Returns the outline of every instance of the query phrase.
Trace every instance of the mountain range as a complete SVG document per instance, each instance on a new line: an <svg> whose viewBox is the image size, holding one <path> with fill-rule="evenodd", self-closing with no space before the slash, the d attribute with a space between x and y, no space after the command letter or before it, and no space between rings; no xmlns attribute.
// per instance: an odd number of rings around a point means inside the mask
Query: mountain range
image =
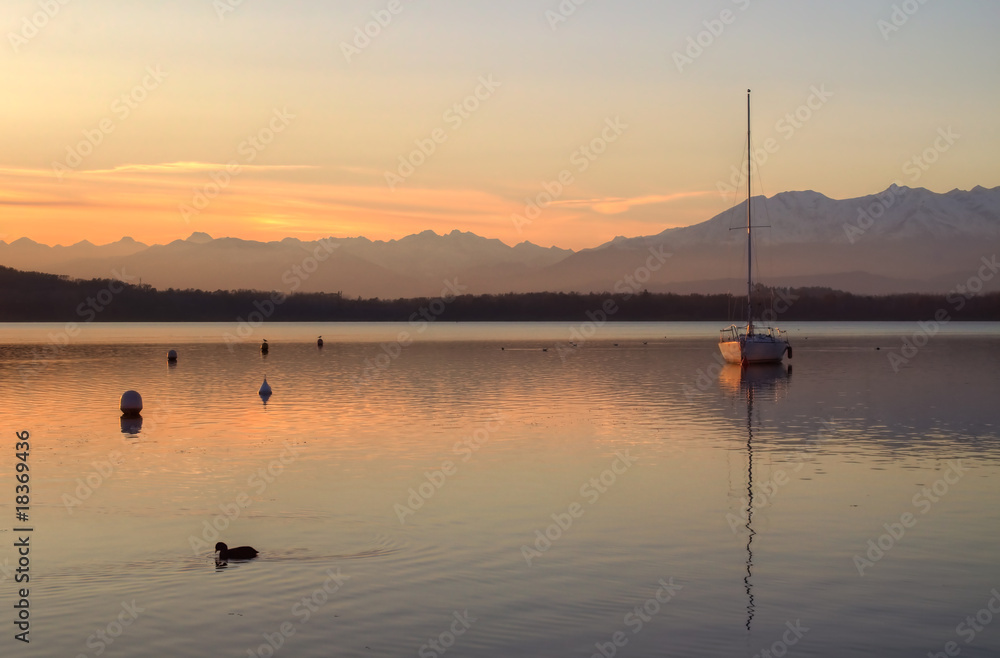
<svg viewBox="0 0 1000 658"><path fill-rule="evenodd" d="M456 230L441 236L429 230L390 241L373 241L363 237L261 242L196 233L165 245L146 245L127 237L114 243L98 246L86 241L69 246L46 246L25 238L0 245L0 264L18 269L65 275L76 278L105 278L122 274L158 288L221 290L255 289L288 292L340 292L348 296L391 298L440 295L446 281L457 282L472 294L547 291L604 292L623 285L640 286L653 292L704 293L737 292L745 290L745 229L746 206L746 202L703 223L646 236L618 239L580 252L523 242L512 247L498 240ZM944 194L894 185L878 195L836 201L812 190L751 199L755 226L755 261L764 284L797 287L828 287L863 294L949 291L975 277L984 259L994 258L1000 246L1000 187L952 191ZM991 277L982 290L1000 290L1000 277Z"/></svg>

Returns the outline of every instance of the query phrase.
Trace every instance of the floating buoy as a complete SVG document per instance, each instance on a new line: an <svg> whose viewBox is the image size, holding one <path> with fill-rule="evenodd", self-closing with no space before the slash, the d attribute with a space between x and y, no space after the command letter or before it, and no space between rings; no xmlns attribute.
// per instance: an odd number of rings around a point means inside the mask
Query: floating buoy
<svg viewBox="0 0 1000 658"><path fill-rule="evenodd" d="M129 390L122 394L120 401L120 409L124 416L133 417L139 416L143 406L141 395L137 392L133 390Z"/></svg>
<svg viewBox="0 0 1000 658"><path fill-rule="evenodd" d="M260 350L262 354L267 354L269 350L269 347L266 339L263 339L263 341L261 345Z"/></svg>
<svg viewBox="0 0 1000 658"><path fill-rule="evenodd" d="M321 335L320 337L319 335L317 342L317 346L320 348L322 348L324 344L324 342Z"/></svg>
<svg viewBox="0 0 1000 658"><path fill-rule="evenodd" d="M259 395L264 396L270 396L272 393L272 388L268 383L265 376L264 380L259 390Z"/></svg>
<svg viewBox="0 0 1000 658"><path fill-rule="evenodd" d="M172 350L169 350L167 358L168 358L168 362L172 363L177 361L178 356L176 350L170 349Z"/></svg>

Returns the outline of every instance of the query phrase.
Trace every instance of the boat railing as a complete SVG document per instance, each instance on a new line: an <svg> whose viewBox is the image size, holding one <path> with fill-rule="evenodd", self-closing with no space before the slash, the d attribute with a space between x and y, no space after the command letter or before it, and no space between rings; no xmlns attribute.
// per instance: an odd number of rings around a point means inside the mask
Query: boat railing
<svg viewBox="0 0 1000 658"><path fill-rule="evenodd" d="M753 328L753 334L759 339L769 339L777 341L787 341L786 333L780 329L761 325L754 323ZM721 343L739 341L743 340L748 334L747 327L740 325L732 325L721 330L719 341Z"/></svg>
<svg viewBox="0 0 1000 658"><path fill-rule="evenodd" d="M739 341L746 335L746 327L731 325L730 327L720 330L720 337L719 342L721 343Z"/></svg>
<svg viewBox="0 0 1000 658"><path fill-rule="evenodd" d="M779 341L786 341L785 333L780 329L767 326L761 326L755 328L757 335L773 339Z"/></svg>

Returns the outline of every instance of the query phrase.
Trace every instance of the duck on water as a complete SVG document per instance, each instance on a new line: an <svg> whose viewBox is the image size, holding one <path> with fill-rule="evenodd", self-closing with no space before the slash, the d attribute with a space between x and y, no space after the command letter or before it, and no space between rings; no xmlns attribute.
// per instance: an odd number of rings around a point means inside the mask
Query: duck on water
<svg viewBox="0 0 1000 658"><path fill-rule="evenodd" d="M235 547L231 549L224 542L218 542L215 547L215 551L219 553L218 561L237 560L247 560L255 558L260 553L255 549L248 546Z"/></svg>

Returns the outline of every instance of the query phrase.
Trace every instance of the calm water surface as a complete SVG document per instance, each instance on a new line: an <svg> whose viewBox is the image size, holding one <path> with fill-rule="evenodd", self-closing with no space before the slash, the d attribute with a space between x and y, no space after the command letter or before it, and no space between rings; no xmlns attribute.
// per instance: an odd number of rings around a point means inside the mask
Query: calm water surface
<svg viewBox="0 0 1000 658"><path fill-rule="evenodd" d="M593 656L753 656L765 650L796 656L927 656L953 642L963 656L995 656L1000 648L1000 572L1000 442L997 425L1000 324L951 324L895 369L889 358L917 328L910 324L791 325L795 369L719 366L713 324L613 324L568 349L573 324L437 324L420 333L404 325L270 325L241 344L225 341L231 325L91 325L65 343L63 325L0 325L0 424L8 454L0 473L0 572L4 655L53 656ZM16 548L14 432L30 431L30 645L14 641ZM217 566L211 548L217 540L261 550L253 561ZM141 427L121 421L117 398L128 388L141 391L145 405ZM265 403L256 393L265 375L275 392ZM401 346L394 339L409 329L415 342ZM256 348L262 335L272 343L267 357ZM171 347L181 354L175 366L164 358Z"/></svg>

